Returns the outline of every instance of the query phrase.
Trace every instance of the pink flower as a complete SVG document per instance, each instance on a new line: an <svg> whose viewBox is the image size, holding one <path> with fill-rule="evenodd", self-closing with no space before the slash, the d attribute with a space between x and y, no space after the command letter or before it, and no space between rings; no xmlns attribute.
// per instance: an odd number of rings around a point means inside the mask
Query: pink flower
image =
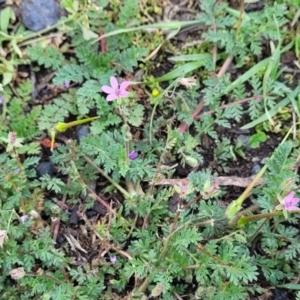
<svg viewBox="0 0 300 300"><path fill-rule="evenodd" d="M293 197L295 193L295 192L292 191L284 198L283 203L284 207L287 211L298 210L300 209L296 206L300 200L299 198L295 198Z"/></svg>
<svg viewBox="0 0 300 300"><path fill-rule="evenodd" d="M114 264L115 264L117 259L116 256L111 256L110 259L111 263Z"/></svg>
<svg viewBox="0 0 300 300"><path fill-rule="evenodd" d="M120 88L116 78L112 76L111 75L110 80L111 86L102 86L102 91L108 94L108 95L106 98L107 101L112 101L120 97L123 98L123 97L127 97L129 93L125 89L129 86L129 82L127 81L122 82L120 86Z"/></svg>
<svg viewBox="0 0 300 300"><path fill-rule="evenodd" d="M24 215L20 217L21 222L23 223L28 219L28 215Z"/></svg>
<svg viewBox="0 0 300 300"><path fill-rule="evenodd" d="M134 150L130 152L128 156L130 160L132 160L136 159L139 155L138 151Z"/></svg>
<svg viewBox="0 0 300 300"><path fill-rule="evenodd" d="M64 81L64 86L67 90L70 86L70 81Z"/></svg>

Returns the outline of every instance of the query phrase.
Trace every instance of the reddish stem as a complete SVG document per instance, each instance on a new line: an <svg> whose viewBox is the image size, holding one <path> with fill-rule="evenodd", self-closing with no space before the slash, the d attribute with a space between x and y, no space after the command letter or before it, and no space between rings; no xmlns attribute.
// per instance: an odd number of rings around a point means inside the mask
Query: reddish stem
<svg viewBox="0 0 300 300"><path fill-rule="evenodd" d="M103 38L98 42L100 42L99 45L99 52L104 53L108 52L107 51L106 45L106 41L105 38ZM99 30L99 34L101 37L104 33L102 27L100 27Z"/></svg>

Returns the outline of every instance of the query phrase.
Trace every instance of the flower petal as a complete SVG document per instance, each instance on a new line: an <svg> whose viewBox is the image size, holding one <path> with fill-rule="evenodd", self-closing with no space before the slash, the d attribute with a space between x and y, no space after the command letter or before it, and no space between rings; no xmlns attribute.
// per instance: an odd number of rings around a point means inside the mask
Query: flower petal
<svg viewBox="0 0 300 300"><path fill-rule="evenodd" d="M137 158L139 155L138 151L134 150L132 151L128 154L129 159L133 160Z"/></svg>
<svg viewBox="0 0 300 300"><path fill-rule="evenodd" d="M110 79L111 87L115 90L117 90L119 86L117 79L113 76L111 76Z"/></svg>
<svg viewBox="0 0 300 300"><path fill-rule="evenodd" d="M290 206L286 208L287 211L298 210L300 210L300 208L296 206Z"/></svg>
<svg viewBox="0 0 300 300"><path fill-rule="evenodd" d="M128 97L129 93L128 92L124 90L120 90L119 93L119 97Z"/></svg>
<svg viewBox="0 0 300 300"><path fill-rule="evenodd" d="M121 83L120 87L120 91L126 90L127 88L130 84L128 81L125 81Z"/></svg>
<svg viewBox="0 0 300 300"><path fill-rule="evenodd" d="M292 200L291 198L290 204L293 205L297 204L300 200L299 198L293 198Z"/></svg>
<svg viewBox="0 0 300 300"><path fill-rule="evenodd" d="M116 256L112 256L111 255L110 260L113 265L115 263L117 259Z"/></svg>
<svg viewBox="0 0 300 300"><path fill-rule="evenodd" d="M115 91L112 87L108 86L102 86L101 88L103 92L106 92L104 93L110 94L115 93Z"/></svg>
<svg viewBox="0 0 300 300"><path fill-rule="evenodd" d="M109 94L106 98L107 101L112 101L118 98L118 97L115 93L113 94Z"/></svg>
<svg viewBox="0 0 300 300"><path fill-rule="evenodd" d="M293 197L295 193L296 192L292 191L283 199L286 201L290 201Z"/></svg>

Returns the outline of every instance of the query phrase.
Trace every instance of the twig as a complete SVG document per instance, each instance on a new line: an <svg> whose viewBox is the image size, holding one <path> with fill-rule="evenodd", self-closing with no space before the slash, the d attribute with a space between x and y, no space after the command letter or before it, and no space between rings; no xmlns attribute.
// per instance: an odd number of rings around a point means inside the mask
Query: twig
<svg viewBox="0 0 300 300"><path fill-rule="evenodd" d="M247 177L227 176L222 176L216 177L211 179L212 184L215 184L221 186L228 186L228 185L244 187L248 187L251 183L255 177L255 175ZM181 178L179 179L164 179L158 182L150 182L150 184L155 185L178 185L187 180L187 178ZM255 186L263 184L263 179L258 179L260 180L256 181Z"/></svg>

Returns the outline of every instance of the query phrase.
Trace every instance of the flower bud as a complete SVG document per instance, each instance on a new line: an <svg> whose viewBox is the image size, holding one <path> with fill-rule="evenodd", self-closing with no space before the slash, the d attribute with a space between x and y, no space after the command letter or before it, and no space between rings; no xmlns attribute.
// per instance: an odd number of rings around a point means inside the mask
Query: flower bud
<svg viewBox="0 0 300 300"><path fill-rule="evenodd" d="M4 242L8 241L8 237L7 232L6 230L0 230L0 247L3 248L3 246Z"/></svg>
<svg viewBox="0 0 300 300"><path fill-rule="evenodd" d="M292 188L294 181L292 178L289 178L285 180L282 185L282 190L284 191L288 191L292 190Z"/></svg>
<svg viewBox="0 0 300 300"><path fill-rule="evenodd" d="M152 297L156 297L160 296L163 291L164 287L164 286L160 284L158 285L152 290L151 295Z"/></svg>
<svg viewBox="0 0 300 300"><path fill-rule="evenodd" d="M67 123L59 122L58 122L56 126L57 131L59 132L63 132L67 130L68 128Z"/></svg>
<svg viewBox="0 0 300 300"><path fill-rule="evenodd" d="M191 156L185 156L185 161L190 167L194 168L198 166L199 164L198 160L195 158Z"/></svg>
<svg viewBox="0 0 300 300"><path fill-rule="evenodd" d="M225 212L225 216L231 221L232 221L237 213L241 210L243 201L243 198L239 198L239 199L232 201L228 207L227 208Z"/></svg>
<svg viewBox="0 0 300 300"><path fill-rule="evenodd" d="M212 197L217 196L219 194L220 194L219 186L216 184L211 185L211 182L209 178L205 183L204 185L203 192L202 190L201 194L203 197L203 199L208 199Z"/></svg>
<svg viewBox="0 0 300 300"><path fill-rule="evenodd" d="M25 272L23 267L19 267L21 268L17 268L10 271L9 273L12 278L12 279L17 280L18 280L24 277L25 276Z"/></svg>
<svg viewBox="0 0 300 300"><path fill-rule="evenodd" d="M188 195L192 193L194 189L193 188L192 184L186 179L182 179L179 184L175 184L174 186L174 190L179 194L181 198L185 198Z"/></svg>

